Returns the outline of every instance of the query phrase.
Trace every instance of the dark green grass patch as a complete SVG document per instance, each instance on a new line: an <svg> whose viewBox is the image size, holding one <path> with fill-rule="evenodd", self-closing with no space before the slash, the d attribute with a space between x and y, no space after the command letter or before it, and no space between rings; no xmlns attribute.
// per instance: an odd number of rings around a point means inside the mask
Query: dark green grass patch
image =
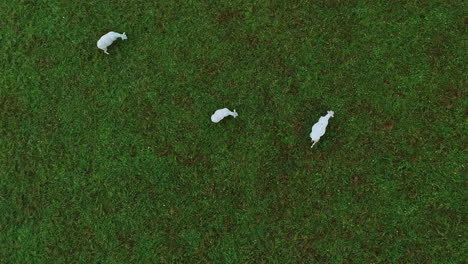
<svg viewBox="0 0 468 264"><path fill-rule="evenodd" d="M220 1L19 1L1 1L0 73L0 263L463 263L466 250L466 86L466 20L463 1ZM309 134L312 125L328 110L336 111L324 137L311 151ZM114 42L107 56L95 46L100 36L110 30L127 33L128 40ZM239 111L239 117L212 124L209 117L216 109L225 107Z"/></svg>

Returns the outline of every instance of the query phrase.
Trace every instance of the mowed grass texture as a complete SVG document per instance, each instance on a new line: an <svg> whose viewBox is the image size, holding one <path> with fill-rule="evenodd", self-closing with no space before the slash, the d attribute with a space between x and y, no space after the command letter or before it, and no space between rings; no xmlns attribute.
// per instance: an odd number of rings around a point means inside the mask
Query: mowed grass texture
<svg viewBox="0 0 468 264"><path fill-rule="evenodd" d="M174 1L111 1L20 0L0 2L0 209L0 263L464 263L466 255L466 130L466 40L467 22L465 1ZM312 126L328 109L336 112L323 139L311 150L309 134ZM100 36L110 30L128 34L128 40L114 42L107 56L95 46ZM239 111L239 117L212 124L209 116L217 109L225 107Z"/></svg>

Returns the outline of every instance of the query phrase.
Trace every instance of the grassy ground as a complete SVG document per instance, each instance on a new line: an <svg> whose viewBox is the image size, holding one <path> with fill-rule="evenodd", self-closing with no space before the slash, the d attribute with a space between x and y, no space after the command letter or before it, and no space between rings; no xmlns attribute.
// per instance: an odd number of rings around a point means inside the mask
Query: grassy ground
<svg viewBox="0 0 468 264"><path fill-rule="evenodd" d="M466 239L466 115L466 43L467 20L464 1L336 1L201 1L20 0L0 2L0 207L0 263L401 263L463 263L468 245ZM326 134L311 151L309 129L328 110L336 111ZM116 42L105 56L95 45L100 36L110 30L127 33L129 40ZM214 110L225 107L238 110L240 117L214 124L209 121Z"/></svg>

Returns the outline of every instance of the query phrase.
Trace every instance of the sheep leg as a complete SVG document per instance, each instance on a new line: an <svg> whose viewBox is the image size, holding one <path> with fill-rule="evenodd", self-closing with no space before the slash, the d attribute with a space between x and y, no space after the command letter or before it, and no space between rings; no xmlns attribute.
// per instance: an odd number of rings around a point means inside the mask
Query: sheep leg
<svg viewBox="0 0 468 264"><path fill-rule="evenodd" d="M105 54L109 55L109 52L108 54L107 49L105 49L104 52Z"/></svg>
<svg viewBox="0 0 468 264"><path fill-rule="evenodd" d="M312 145L311 148L313 148L313 146L319 141L315 141Z"/></svg>

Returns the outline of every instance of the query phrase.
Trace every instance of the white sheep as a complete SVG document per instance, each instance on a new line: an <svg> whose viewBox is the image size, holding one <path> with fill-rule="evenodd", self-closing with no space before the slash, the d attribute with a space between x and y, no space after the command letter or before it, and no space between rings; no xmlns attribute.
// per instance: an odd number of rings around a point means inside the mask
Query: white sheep
<svg viewBox="0 0 468 264"><path fill-rule="evenodd" d="M332 117L333 117L334 113L333 111L327 111L327 115L325 116L320 117L319 121L313 125L312 130L310 134L311 140L313 143L311 147L312 148L320 139L325 133L326 132L326 128L328 124L328 120Z"/></svg>
<svg viewBox="0 0 468 264"><path fill-rule="evenodd" d="M107 49L113 42L119 38L123 39L121 40L125 40L128 38L127 37L124 31L123 35L112 31L107 33L100 38L97 43L97 47L102 50L103 50L105 54L109 54L107 51Z"/></svg>
<svg viewBox="0 0 468 264"><path fill-rule="evenodd" d="M238 115L238 114L235 109L232 113L228 108L222 108L224 109L219 109L215 111L215 112L211 117L211 121L215 123L217 123L221 121L224 118L230 115L234 117L235 119Z"/></svg>

